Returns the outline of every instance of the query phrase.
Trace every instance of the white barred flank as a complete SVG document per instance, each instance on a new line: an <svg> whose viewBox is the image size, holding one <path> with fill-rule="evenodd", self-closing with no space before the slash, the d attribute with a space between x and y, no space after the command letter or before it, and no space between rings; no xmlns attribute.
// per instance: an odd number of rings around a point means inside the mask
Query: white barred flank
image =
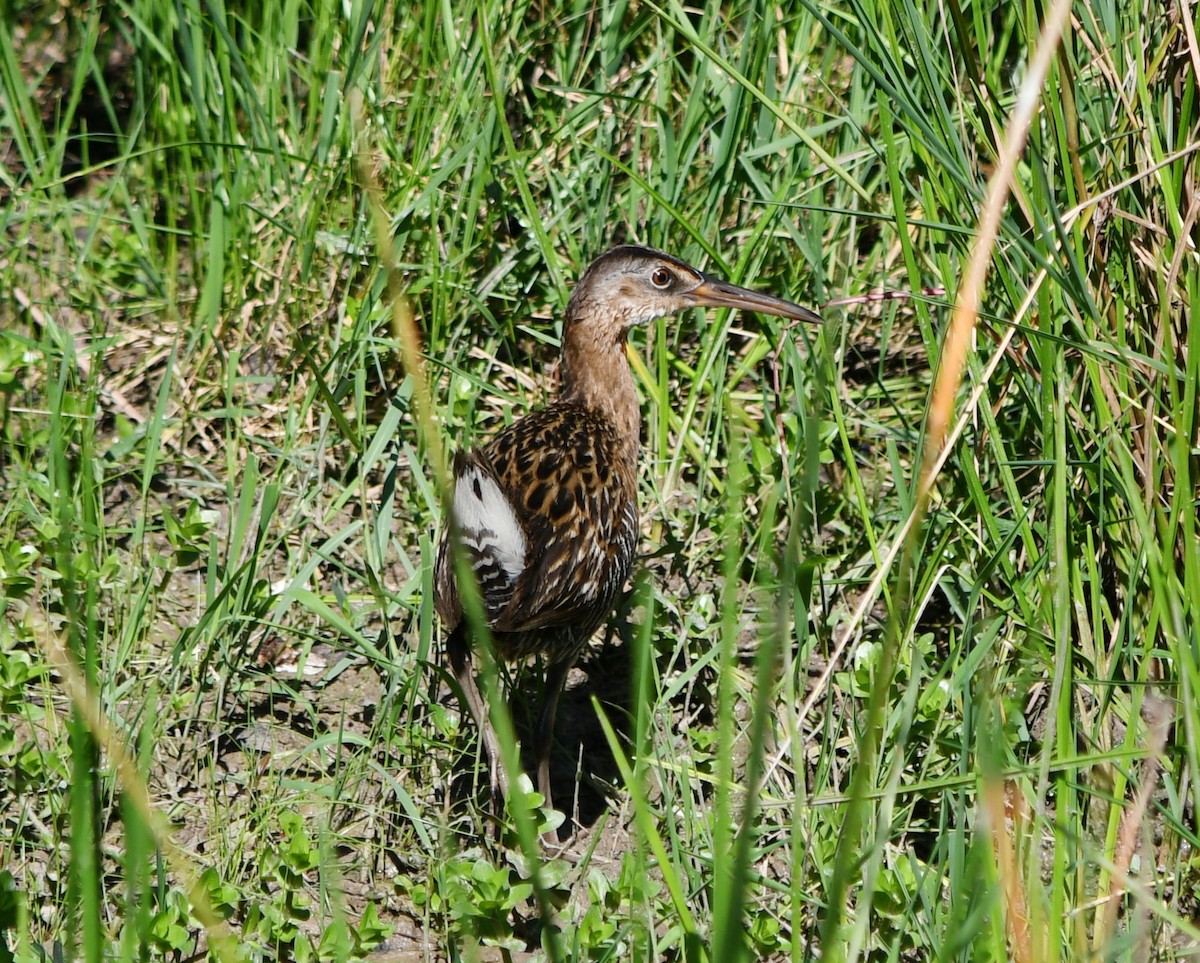
<svg viewBox="0 0 1200 963"><path fill-rule="evenodd" d="M512 506L488 471L475 461L464 459L459 463L452 510L459 540L470 559L486 605L490 610L496 602L506 596L525 568L527 546L525 537Z"/></svg>

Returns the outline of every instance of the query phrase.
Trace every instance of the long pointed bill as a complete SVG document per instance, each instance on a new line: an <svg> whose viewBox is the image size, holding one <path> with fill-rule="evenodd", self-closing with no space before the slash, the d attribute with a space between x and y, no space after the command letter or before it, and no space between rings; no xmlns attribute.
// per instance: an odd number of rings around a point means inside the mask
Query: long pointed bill
<svg viewBox="0 0 1200 963"><path fill-rule="evenodd" d="M697 306L724 307L768 314L813 323L822 323L821 317L812 311L786 300L738 286L713 277L705 276L704 280L686 296Z"/></svg>

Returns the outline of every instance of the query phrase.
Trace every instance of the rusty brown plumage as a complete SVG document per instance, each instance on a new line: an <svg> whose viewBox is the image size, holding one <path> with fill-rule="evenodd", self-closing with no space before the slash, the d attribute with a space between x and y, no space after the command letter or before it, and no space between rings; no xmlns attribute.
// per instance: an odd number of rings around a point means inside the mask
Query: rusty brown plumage
<svg viewBox="0 0 1200 963"><path fill-rule="evenodd" d="M453 559L455 542L479 584L484 616L500 657L514 661L542 652L548 660L544 702L535 735L539 790L551 806L548 761L558 703L567 674L591 636L608 616L632 569L638 530L636 483L641 409L624 348L629 330L635 325L693 306L737 307L807 321L821 320L806 308L712 278L669 255L647 248L623 245L608 251L587 269L572 294L564 317L560 393L556 402L513 423L480 448L458 454L454 467L454 496L435 562L436 609L450 633L446 646L452 670L482 734L491 767L493 792L504 791L497 741L471 667L470 646Z"/></svg>

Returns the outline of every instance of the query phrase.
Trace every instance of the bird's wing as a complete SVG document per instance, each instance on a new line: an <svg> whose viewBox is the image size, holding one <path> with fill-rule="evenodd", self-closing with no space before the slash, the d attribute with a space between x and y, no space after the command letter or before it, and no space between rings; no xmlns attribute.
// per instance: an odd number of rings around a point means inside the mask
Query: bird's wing
<svg viewBox="0 0 1200 963"><path fill-rule="evenodd" d="M636 501L632 471L621 462L615 429L605 420L580 406L560 403L523 418L496 437L484 450L499 488L519 522L526 540L523 566L512 585L511 598L494 616L493 629L506 632L522 632L600 619L629 574L637 530Z"/></svg>

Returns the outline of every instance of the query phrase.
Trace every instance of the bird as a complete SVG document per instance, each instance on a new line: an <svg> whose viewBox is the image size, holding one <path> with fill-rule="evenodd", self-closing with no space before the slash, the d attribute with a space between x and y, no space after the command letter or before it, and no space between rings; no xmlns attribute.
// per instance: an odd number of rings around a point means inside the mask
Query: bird
<svg viewBox="0 0 1200 963"><path fill-rule="evenodd" d="M740 309L818 324L821 316L792 302L726 282L661 251L635 244L613 247L590 264L572 291L563 317L558 395L550 404L514 421L481 446L456 452L453 461L451 494L435 563L434 584L435 607L448 633L445 645L450 669L480 732L489 765L493 801L508 794L497 738L473 668L471 629L464 615L457 554L476 581L483 615L498 657L516 663L542 653L546 667L542 703L533 737L538 789L547 808L553 808L549 763L559 702L569 673L596 630L607 620L632 571L639 536L638 483L641 407L625 348L630 330L660 317L697 307Z"/></svg>

